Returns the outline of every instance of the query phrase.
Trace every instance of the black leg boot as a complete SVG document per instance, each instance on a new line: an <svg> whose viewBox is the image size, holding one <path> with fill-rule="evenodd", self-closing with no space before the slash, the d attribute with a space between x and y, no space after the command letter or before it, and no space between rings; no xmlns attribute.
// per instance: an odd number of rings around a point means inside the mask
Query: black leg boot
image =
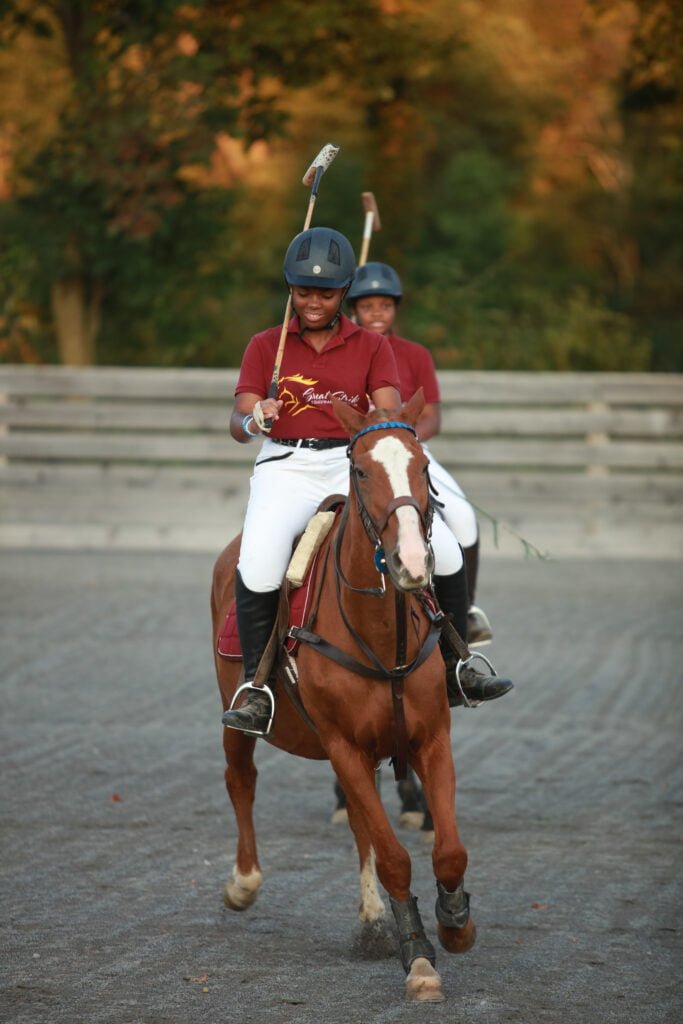
<svg viewBox="0 0 683 1024"><path fill-rule="evenodd" d="M237 570L235 584L237 622L243 659L245 684L252 683L261 658L270 638L276 619L280 591L255 592L248 589ZM255 689L246 691L246 697L238 707L224 712L222 722L224 726L262 735L266 733L271 715L271 702L268 694Z"/></svg>
<svg viewBox="0 0 683 1024"><path fill-rule="evenodd" d="M467 644L472 647L488 645L493 637L491 626L487 615L482 609L475 605L475 597L479 563L479 539L472 545L462 549L464 557L467 576L468 589Z"/></svg>
<svg viewBox="0 0 683 1024"><path fill-rule="evenodd" d="M462 703L461 687L468 700L474 702L489 701L502 696L514 687L511 680L500 676L482 674L469 665L460 667L460 685L456 673L459 656L444 637L440 643L442 655L446 664L447 686L450 706L455 706ZM447 576L434 575L434 589L440 608L450 619L455 629L462 638L466 635L467 628L468 591L466 569L464 565L458 572Z"/></svg>

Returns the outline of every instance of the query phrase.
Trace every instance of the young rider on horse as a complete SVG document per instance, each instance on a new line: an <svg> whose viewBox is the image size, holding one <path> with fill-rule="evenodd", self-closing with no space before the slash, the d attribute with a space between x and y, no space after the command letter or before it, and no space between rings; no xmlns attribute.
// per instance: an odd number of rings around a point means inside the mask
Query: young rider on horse
<svg viewBox="0 0 683 1024"><path fill-rule="evenodd" d="M395 356L400 379L401 398L405 402L422 385L426 403L417 425L418 438L422 441L430 460L429 472L443 507L438 510L463 547L468 592L467 641L470 647L491 641L492 634L488 618L482 610L474 605L479 562L479 535L476 514L461 488L447 470L435 460L425 443L440 431L440 392L432 355L424 345L398 336L392 331L398 308L403 296L402 285L398 274L391 266L378 262L369 262L357 270L346 297L359 326L383 334L389 341Z"/></svg>
<svg viewBox="0 0 683 1024"><path fill-rule="evenodd" d="M280 334L279 326L255 335L247 345L240 370L230 428L234 440L244 444L263 434L251 481L235 583L237 621L246 683L251 684L275 623L279 590L289 562L294 541L324 498L333 493L349 493L349 468L346 453L348 438L332 411L331 396L340 397L366 413L370 401L379 409L397 410L400 406L399 377L389 340L359 326L341 313L341 305L355 273L355 256L347 237L325 226L302 231L290 243L284 261L284 277L291 291L295 314L290 322L279 374L277 398L267 398ZM456 628L466 630L467 594L461 549L455 537L440 517L434 517L432 540L436 567L435 588L442 611L453 614ZM246 689L244 702L223 714L223 725L264 736L272 713L269 696L258 688ZM480 700L499 696L511 687L511 681L481 674L468 665L459 675L467 699Z"/></svg>

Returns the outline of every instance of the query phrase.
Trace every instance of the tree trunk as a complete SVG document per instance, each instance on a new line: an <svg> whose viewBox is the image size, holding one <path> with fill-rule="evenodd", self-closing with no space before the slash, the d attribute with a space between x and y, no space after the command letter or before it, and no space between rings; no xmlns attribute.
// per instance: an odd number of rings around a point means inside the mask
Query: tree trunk
<svg viewBox="0 0 683 1024"><path fill-rule="evenodd" d="M51 302L60 362L65 365L82 366L93 365L95 361L95 341L99 330L102 293L101 287L97 286L89 290L82 276L76 276L55 282L51 289Z"/></svg>

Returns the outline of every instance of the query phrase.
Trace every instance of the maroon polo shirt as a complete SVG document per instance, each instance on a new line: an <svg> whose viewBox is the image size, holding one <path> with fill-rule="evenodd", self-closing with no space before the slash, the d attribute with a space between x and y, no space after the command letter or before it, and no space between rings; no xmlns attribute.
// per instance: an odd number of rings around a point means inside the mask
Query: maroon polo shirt
<svg viewBox="0 0 683 1024"><path fill-rule="evenodd" d="M426 403L440 403L440 392L433 358L431 353L424 345L401 337L392 333L387 336L395 356L400 378L400 390L402 402L408 401L419 387L423 387Z"/></svg>
<svg viewBox="0 0 683 1024"><path fill-rule="evenodd" d="M283 406L270 434L271 438L326 438L347 436L332 410L331 399L336 396L364 413L369 409L368 395L380 388L393 387L399 390L399 375L391 345L385 337L360 327L342 314L338 331L319 353L300 335L298 317L293 317L289 324L278 384L277 398L283 400ZM244 353L235 394L254 393L265 399L271 382L274 363L282 327L274 327L253 336Z"/></svg>

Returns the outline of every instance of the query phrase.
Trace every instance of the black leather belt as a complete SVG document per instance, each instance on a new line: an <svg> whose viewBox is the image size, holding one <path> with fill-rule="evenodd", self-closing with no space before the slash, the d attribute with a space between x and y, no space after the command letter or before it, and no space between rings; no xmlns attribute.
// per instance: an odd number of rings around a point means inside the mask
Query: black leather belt
<svg viewBox="0 0 683 1024"><path fill-rule="evenodd" d="M348 446L349 438L308 438L298 439L270 438L276 443L285 446L299 448L304 448L314 450L322 450L344 446Z"/></svg>

